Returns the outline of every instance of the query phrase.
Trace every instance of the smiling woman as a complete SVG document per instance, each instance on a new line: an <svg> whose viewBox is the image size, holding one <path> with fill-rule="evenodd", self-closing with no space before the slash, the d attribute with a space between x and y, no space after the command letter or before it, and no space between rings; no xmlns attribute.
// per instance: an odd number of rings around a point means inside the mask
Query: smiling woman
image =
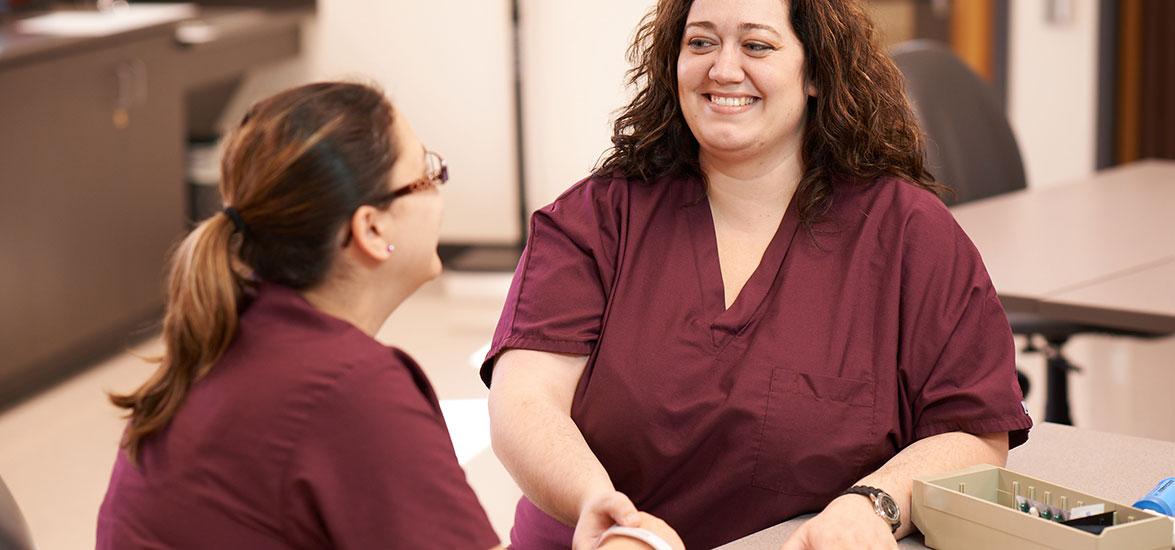
<svg viewBox="0 0 1175 550"><path fill-rule="evenodd" d="M922 142L896 69L874 41L872 24L853 0L661 0L639 29L630 51L635 95L614 123L613 146L593 176L576 184L532 218L532 231L481 374L489 386L493 447L526 495L518 505L512 539L516 548L566 548L573 539L582 547L600 525L582 513L601 495L623 492L639 508L667 521L690 547L711 548L803 513L821 512L788 542L789 548L883 548L911 531L908 518L912 476L984 462L1001 463L1010 445L1023 443L1032 422L1020 406L1010 330L981 259L935 193L941 190L922 165Z"/></svg>

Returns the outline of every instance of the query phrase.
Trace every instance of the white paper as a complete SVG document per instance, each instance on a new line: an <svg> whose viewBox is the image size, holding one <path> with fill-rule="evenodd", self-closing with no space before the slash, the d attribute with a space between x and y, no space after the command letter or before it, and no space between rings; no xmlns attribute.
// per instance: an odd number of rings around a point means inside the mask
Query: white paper
<svg viewBox="0 0 1175 550"><path fill-rule="evenodd" d="M1069 519L1077 519L1103 513L1105 512L1105 503L1098 503L1071 508L1070 512Z"/></svg>
<svg viewBox="0 0 1175 550"><path fill-rule="evenodd" d="M442 411L459 463L463 466L482 453L490 449L491 445L489 416L487 399L447 399L439 401Z"/></svg>

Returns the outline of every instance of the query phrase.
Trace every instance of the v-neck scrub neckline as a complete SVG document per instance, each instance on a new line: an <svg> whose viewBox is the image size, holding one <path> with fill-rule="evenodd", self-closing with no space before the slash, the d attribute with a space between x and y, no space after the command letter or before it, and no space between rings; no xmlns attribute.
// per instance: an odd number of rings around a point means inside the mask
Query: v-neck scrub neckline
<svg viewBox="0 0 1175 550"><path fill-rule="evenodd" d="M725 303L725 284L722 277L721 264L717 246L716 228L708 198L684 207L691 219L688 224L693 242L693 249L697 264L698 282L705 304L705 310L714 316L711 327L715 332L727 335L737 334L762 310L762 306L769 291L778 282L783 264L799 227L794 197L789 204L781 221L756 267L728 309ZM715 334L716 345L723 337Z"/></svg>

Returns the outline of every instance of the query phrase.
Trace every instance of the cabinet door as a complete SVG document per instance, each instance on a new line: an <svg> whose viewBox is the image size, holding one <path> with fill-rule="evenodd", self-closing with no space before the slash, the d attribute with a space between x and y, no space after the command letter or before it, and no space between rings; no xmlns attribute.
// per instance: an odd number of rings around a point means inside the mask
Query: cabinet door
<svg viewBox="0 0 1175 550"><path fill-rule="evenodd" d="M93 51L46 59L0 72L0 316L0 377L37 370L36 376L46 375L96 348L126 341L128 329L157 311L161 303L163 266L167 250L183 228L183 128L180 91L168 60L172 47L171 35L159 35ZM125 105L125 120L115 120L118 104Z"/></svg>

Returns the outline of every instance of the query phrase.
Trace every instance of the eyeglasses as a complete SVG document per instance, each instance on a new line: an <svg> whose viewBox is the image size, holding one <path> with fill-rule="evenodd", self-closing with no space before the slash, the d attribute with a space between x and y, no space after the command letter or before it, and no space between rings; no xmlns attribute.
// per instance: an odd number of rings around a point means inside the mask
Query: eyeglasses
<svg viewBox="0 0 1175 550"><path fill-rule="evenodd" d="M365 203L375 206L385 207L396 199L409 194L445 184L449 178L447 165L443 158L438 153L425 149L426 174L421 178L387 193L380 195ZM349 227L342 243L342 247L346 248L350 242L352 235Z"/></svg>
<svg viewBox="0 0 1175 550"><path fill-rule="evenodd" d="M425 176L390 192L379 196L370 202L370 204L382 205L409 194L445 184L449 178L447 165L443 158L436 152L425 150L425 158L427 169Z"/></svg>

